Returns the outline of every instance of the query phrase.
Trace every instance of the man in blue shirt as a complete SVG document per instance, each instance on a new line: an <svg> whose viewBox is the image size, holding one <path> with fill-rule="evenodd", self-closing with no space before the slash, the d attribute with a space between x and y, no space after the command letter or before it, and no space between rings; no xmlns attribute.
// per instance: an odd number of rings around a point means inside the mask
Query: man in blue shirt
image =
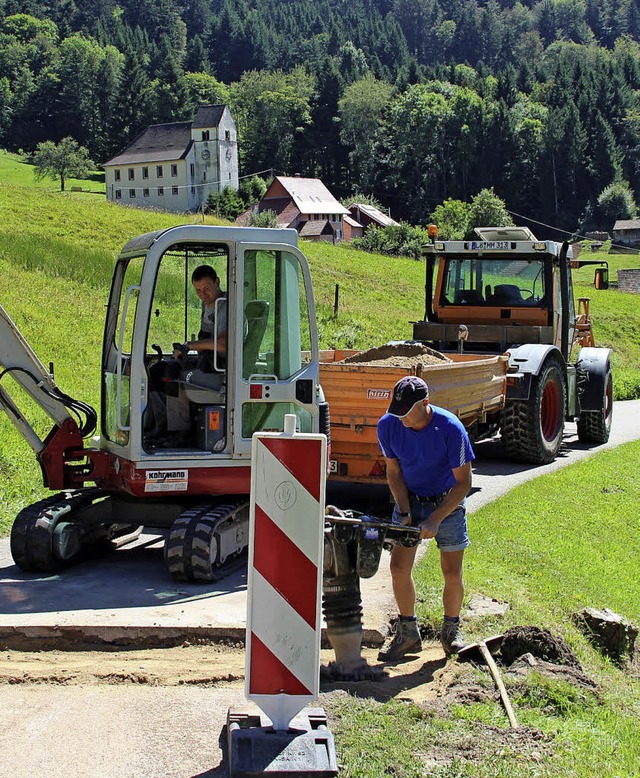
<svg viewBox="0 0 640 778"><path fill-rule="evenodd" d="M392 520L397 523L419 527L421 539L435 538L439 549L444 583L443 599L444 617L441 633L441 641L446 655L459 652L465 645L460 628L460 613L464 592L462 571L464 551L469 544L465 505L465 499L470 490L472 481L471 462L474 456L466 430L457 417L445 409L430 404L428 385L417 376L406 376L396 384L388 411L378 422L378 442L386 461L387 479L395 503ZM395 629L377 656L381 661L392 661L420 650L422 646L415 610L416 596L412 573L417 547L409 548L398 544L392 548L390 567L394 593L400 616Z"/></svg>

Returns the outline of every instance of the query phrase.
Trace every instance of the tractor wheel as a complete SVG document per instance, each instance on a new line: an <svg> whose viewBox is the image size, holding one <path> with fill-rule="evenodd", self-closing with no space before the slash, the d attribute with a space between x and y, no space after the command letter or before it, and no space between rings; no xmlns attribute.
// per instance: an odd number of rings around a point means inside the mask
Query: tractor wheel
<svg viewBox="0 0 640 778"><path fill-rule="evenodd" d="M539 375L533 380L532 389L529 400L509 402L503 410L501 420L501 434L507 453L515 460L538 464L545 464L555 460L561 443L564 427L566 396L566 388L562 369L557 360L551 359L545 363Z"/></svg>
<svg viewBox="0 0 640 778"><path fill-rule="evenodd" d="M213 579L213 572L217 555L217 543L214 533L218 521L208 515L212 506L204 505L186 511L176 518L172 525L164 546L164 559L171 575L178 580L194 580L209 581Z"/></svg>
<svg viewBox="0 0 640 778"><path fill-rule="evenodd" d="M612 423L613 405L613 388L612 373L610 368L607 373L603 395L601 408L596 411L583 411L580 415L577 422L577 431L579 441L583 443L591 443L602 444L607 442L609 438Z"/></svg>

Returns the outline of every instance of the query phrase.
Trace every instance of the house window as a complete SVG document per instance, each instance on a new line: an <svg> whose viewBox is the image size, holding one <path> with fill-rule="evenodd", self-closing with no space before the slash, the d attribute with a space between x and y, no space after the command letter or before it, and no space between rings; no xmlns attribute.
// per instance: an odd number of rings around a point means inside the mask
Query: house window
<svg viewBox="0 0 640 778"><path fill-rule="evenodd" d="M225 130L225 139L226 141L230 141L231 139L230 131L229 130Z"/></svg>
<svg viewBox="0 0 640 778"><path fill-rule="evenodd" d="M202 133L202 139L203 141L207 141L210 140L210 131L208 130L203 130Z"/></svg>
<svg viewBox="0 0 640 778"><path fill-rule="evenodd" d="M177 186L172 186L172 195L177 196L179 192L179 187Z"/></svg>
<svg viewBox="0 0 640 778"><path fill-rule="evenodd" d="M133 168L129 168L128 171L128 180L130 181L135 180L135 171Z"/></svg>
<svg viewBox="0 0 640 778"><path fill-rule="evenodd" d="M143 191L143 196L145 197L149 197L149 188L144 188Z"/></svg>
<svg viewBox="0 0 640 778"><path fill-rule="evenodd" d="M115 169L114 173L115 181L120 181L121 179L121 173L120 169Z"/></svg>
<svg viewBox="0 0 640 778"><path fill-rule="evenodd" d="M135 188L131 188L130 190L129 188L129 197L132 199L136 197L136 190Z"/></svg>
<svg viewBox="0 0 640 778"><path fill-rule="evenodd" d="M146 166L142 168L142 178L144 179L148 179L149 175L149 170Z"/></svg>
<svg viewBox="0 0 640 778"><path fill-rule="evenodd" d="M158 165L157 167L156 165L156 174L157 178L162 178L163 176L163 167L162 165Z"/></svg>
<svg viewBox="0 0 640 778"><path fill-rule="evenodd" d="M194 178L195 176L195 166L192 162L190 165L190 174L191 178Z"/></svg>
<svg viewBox="0 0 640 778"><path fill-rule="evenodd" d="M178 167L176 164L172 164L171 167L171 176L173 177L177 177L178 173Z"/></svg>
<svg viewBox="0 0 640 778"><path fill-rule="evenodd" d="M196 191L195 185L194 187L192 184L191 189L191 194L194 195L195 195Z"/></svg>
<svg viewBox="0 0 640 778"><path fill-rule="evenodd" d="M158 196L164 196L164 187L158 187L157 192Z"/></svg>
<svg viewBox="0 0 640 778"><path fill-rule="evenodd" d="M115 192L115 198L116 200L120 200L122 196L122 193L120 189L116 189Z"/></svg>

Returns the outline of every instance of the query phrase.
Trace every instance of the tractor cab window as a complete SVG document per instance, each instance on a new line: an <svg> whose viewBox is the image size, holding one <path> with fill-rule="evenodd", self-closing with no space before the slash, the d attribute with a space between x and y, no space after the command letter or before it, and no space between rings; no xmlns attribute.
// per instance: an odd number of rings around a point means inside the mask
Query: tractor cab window
<svg viewBox="0 0 640 778"><path fill-rule="evenodd" d="M543 262L538 259L492 258L488 257L480 259L459 258L447 260L442 296L442 305L449 305L504 307L537 307L545 297L546 281Z"/></svg>

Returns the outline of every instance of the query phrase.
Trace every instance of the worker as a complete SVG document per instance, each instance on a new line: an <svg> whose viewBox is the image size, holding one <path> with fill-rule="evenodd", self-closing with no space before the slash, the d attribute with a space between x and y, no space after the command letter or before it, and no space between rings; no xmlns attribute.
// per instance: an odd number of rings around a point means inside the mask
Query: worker
<svg viewBox="0 0 640 778"><path fill-rule="evenodd" d="M405 376L395 385L388 411L378 422L378 442L386 462L387 479L395 504L392 516L392 522L419 527L421 539L435 538L439 549L444 585L443 598L444 618L441 630L441 643L447 656L459 652L465 645L460 626L460 614L463 597L463 552L469 545L465 501L472 484L471 462L474 456L467 432L459 419L447 410L429 403L429 386L418 376ZM377 658L382 661L393 661L422 649L422 643L415 610L416 598L413 569L417 547L407 547L397 544L392 547L390 566L393 589L400 616Z"/></svg>
<svg viewBox="0 0 640 778"><path fill-rule="evenodd" d="M214 368L214 351L218 351L216 361L218 368L226 366L227 305L226 295L220 288L220 280L212 266L208 265L200 265L193 272L191 278L193 287L202 304L201 327L196 340L186 342L181 348L174 351L174 357L181 360L187 352L194 351L198 352L199 356L197 368L201 369L205 372L212 372ZM214 332L218 333L214 340Z"/></svg>
<svg viewBox="0 0 640 778"><path fill-rule="evenodd" d="M145 446L165 448L183 446L188 443L188 435L192 427L189 400L183 388L175 381L188 366L187 361L189 352L198 352L197 362L190 371L191 381L219 391L224 381L224 370L226 366L227 330L227 298L220 288L220 280L214 268L209 265L200 265L192 272L191 281L194 289L202 304L201 324L197 339L180 345L174 344L173 360L158 363L150 369L150 403L153 414L153 426L145 436Z"/></svg>

